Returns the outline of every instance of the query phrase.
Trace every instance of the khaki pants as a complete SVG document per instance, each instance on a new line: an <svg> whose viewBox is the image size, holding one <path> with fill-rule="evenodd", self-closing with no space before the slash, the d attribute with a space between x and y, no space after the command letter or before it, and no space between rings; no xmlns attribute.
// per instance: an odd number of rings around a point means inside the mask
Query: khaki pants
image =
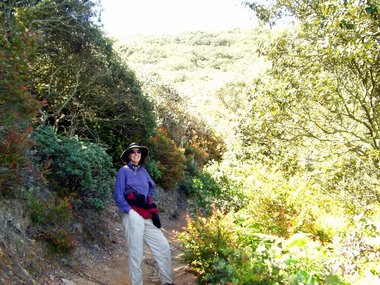
<svg viewBox="0 0 380 285"><path fill-rule="evenodd" d="M123 214L122 223L124 227L128 248L128 254L129 272L132 285L143 285L142 263L144 248L144 242L148 245L152 252L152 254L158 265L162 284L168 283L170 284L173 282L172 277L172 262L170 246L167 240L160 229L154 226L151 219L143 219L138 213L131 209L128 214Z"/></svg>

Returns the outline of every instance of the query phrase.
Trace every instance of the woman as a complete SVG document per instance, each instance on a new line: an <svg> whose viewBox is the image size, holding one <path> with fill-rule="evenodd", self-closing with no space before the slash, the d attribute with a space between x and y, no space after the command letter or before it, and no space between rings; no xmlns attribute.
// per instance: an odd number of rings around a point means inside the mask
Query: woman
<svg viewBox="0 0 380 285"><path fill-rule="evenodd" d="M158 265L161 276L161 283L169 285L174 284L172 278L172 263L170 247L168 242L161 230L157 214L157 209L152 201L152 196L154 193L156 185L146 170L142 165L147 157L149 152L147 147L138 145L137 143L131 143L122 154L121 158L126 165L120 168L118 172L115 185L114 198L117 206L123 214L122 221L125 231L128 248L128 254L129 272L132 285L143 285L143 279L142 269L143 249L144 241L149 246Z"/></svg>

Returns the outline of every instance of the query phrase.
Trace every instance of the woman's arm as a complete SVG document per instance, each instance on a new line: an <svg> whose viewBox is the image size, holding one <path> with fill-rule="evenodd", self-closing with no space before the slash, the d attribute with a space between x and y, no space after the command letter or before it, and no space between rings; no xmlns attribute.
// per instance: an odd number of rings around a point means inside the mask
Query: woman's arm
<svg viewBox="0 0 380 285"><path fill-rule="evenodd" d="M125 167L122 167L118 172L117 174L114 191L114 199L116 204L122 213L129 213L130 208L131 208L129 204L127 202L124 195L125 190L126 178L126 171Z"/></svg>

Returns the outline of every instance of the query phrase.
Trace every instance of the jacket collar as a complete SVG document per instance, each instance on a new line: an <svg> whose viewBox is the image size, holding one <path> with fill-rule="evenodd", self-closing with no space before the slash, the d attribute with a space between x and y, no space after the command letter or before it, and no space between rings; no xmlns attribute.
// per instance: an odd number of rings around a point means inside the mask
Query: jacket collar
<svg viewBox="0 0 380 285"><path fill-rule="evenodd" d="M131 169L136 170L141 166L139 165L134 165L131 161L127 163L129 164L128 165Z"/></svg>

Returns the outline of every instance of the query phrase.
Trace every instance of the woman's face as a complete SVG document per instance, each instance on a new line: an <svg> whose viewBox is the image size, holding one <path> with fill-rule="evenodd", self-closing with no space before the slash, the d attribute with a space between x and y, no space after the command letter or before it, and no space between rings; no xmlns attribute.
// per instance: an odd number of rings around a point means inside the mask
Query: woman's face
<svg viewBox="0 0 380 285"><path fill-rule="evenodd" d="M134 165L138 165L140 161L141 157L141 152L139 148L134 148L132 149L131 150L131 151L129 155L130 160Z"/></svg>

